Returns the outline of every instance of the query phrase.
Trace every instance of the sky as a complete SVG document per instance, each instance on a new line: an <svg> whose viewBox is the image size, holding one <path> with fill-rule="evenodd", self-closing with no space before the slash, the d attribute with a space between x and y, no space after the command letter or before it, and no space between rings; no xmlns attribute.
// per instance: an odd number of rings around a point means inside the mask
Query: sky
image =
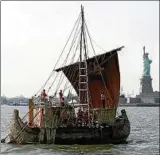
<svg viewBox="0 0 160 155"><path fill-rule="evenodd" d="M121 87L123 88L123 92L133 94L139 94L140 80L142 75L143 65L143 46L145 46L146 50L149 54L149 58L153 61L151 65L151 72L153 87L154 91L159 90L159 1L102 1L59 1L33 1L20 2L2 1L1 4L1 95L4 95L8 97L23 95L27 97L34 95L45 82L52 70L67 40L77 18L80 12L80 5L84 5L85 17L88 28L92 37L97 44L107 51L123 46L125 47L119 54L119 58L121 77ZM101 50L97 50L96 55L104 52Z"/></svg>

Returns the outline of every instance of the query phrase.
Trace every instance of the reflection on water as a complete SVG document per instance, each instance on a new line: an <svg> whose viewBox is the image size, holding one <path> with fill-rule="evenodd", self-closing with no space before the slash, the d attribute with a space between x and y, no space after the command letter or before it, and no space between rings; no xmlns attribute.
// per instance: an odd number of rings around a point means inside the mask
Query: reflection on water
<svg viewBox="0 0 160 155"><path fill-rule="evenodd" d="M88 155L140 155L158 155L159 153L159 108L157 107L125 107L126 110L131 123L131 133L128 139L128 143L126 144L112 145L94 145L86 146L82 145L82 146L75 145L69 146L53 145L44 145L40 144L34 145L19 145L1 144L1 154L6 155L12 155L16 154L21 155L51 155L49 154L58 155L79 155L83 154ZM1 106L1 137L5 137L6 134L7 136L7 126L9 122L12 115L13 109L15 109L16 108L20 110L20 116L23 117L27 111L27 107L26 107ZM118 110L122 109L122 107L121 106Z"/></svg>

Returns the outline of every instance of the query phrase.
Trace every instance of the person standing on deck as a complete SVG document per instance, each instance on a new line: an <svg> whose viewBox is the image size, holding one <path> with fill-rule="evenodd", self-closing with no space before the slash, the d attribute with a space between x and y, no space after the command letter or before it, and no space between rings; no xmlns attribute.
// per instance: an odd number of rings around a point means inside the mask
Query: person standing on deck
<svg viewBox="0 0 160 155"><path fill-rule="evenodd" d="M80 109L79 108L77 115L77 121L76 121L78 125L82 126L80 125L82 125L83 117L83 111Z"/></svg>
<svg viewBox="0 0 160 155"><path fill-rule="evenodd" d="M103 92L101 95L101 100L103 107L104 109L105 107L106 97Z"/></svg>
<svg viewBox="0 0 160 155"><path fill-rule="evenodd" d="M60 105L62 105L63 107L64 102L63 98L64 100L62 90L60 90L59 95L59 101Z"/></svg>
<svg viewBox="0 0 160 155"><path fill-rule="evenodd" d="M85 126L87 125L89 121L88 118L88 110L87 110L83 113L83 117Z"/></svg>
<svg viewBox="0 0 160 155"><path fill-rule="evenodd" d="M45 91L45 89L43 89L42 93L41 91L41 96L40 97L42 101L46 100L47 99L47 95Z"/></svg>

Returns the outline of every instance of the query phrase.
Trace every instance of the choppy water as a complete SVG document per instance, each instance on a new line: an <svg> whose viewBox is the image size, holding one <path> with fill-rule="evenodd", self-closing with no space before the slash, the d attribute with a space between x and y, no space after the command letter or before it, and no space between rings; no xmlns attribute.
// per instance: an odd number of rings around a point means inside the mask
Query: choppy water
<svg viewBox="0 0 160 155"><path fill-rule="evenodd" d="M1 144L1 153L4 155L12 155L16 154L21 155L51 155L49 154L56 155L78 155L82 154L89 155L158 155L159 153L159 107L125 107L126 110L131 123L131 133L128 139L128 144L110 145L103 145L85 146L81 146L79 149L79 146L68 146L46 145L17 145ZM20 116L24 116L27 111L27 107L1 106L1 138L3 137L4 138L7 133L7 126L10 120L13 110L14 109L16 108L20 110ZM124 107L120 107L119 110L123 108Z"/></svg>

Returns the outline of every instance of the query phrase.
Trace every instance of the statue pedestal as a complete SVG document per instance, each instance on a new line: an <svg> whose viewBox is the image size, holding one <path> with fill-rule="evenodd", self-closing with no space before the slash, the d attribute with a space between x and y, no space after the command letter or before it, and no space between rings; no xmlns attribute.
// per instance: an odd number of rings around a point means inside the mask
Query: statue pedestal
<svg viewBox="0 0 160 155"><path fill-rule="evenodd" d="M143 76L141 79L141 84L140 82L141 86L141 94L148 94L153 93L152 80L153 79L149 76Z"/></svg>
<svg viewBox="0 0 160 155"><path fill-rule="evenodd" d="M136 97L141 99L141 103L149 104L153 103L154 105L155 101L154 93L142 93L144 94L140 93L142 94L136 96Z"/></svg>
<svg viewBox="0 0 160 155"><path fill-rule="evenodd" d="M140 82L141 86L141 92L139 96L141 98L141 102L144 103L154 103L155 102L154 99L154 94L152 84L152 80L151 76L143 76L141 79L141 84Z"/></svg>

